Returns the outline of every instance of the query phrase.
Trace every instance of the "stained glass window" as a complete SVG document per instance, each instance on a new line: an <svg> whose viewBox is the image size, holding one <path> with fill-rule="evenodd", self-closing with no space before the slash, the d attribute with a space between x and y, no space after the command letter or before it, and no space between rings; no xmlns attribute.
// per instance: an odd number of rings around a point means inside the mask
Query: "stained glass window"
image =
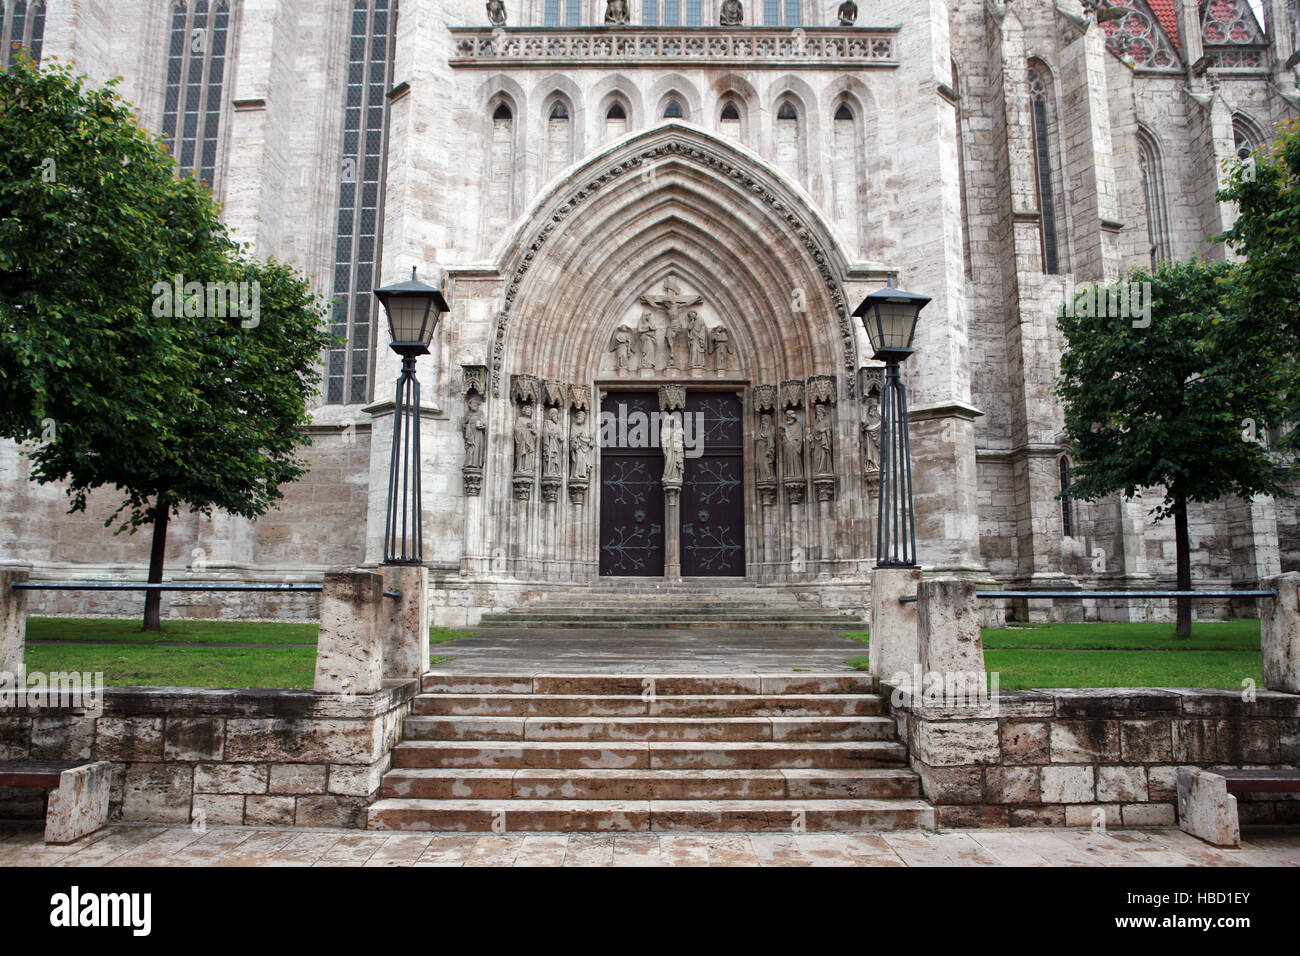
<svg viewBox="0 0 1300 956"><path fill-rule="evenodd" d="M376 309L371 292L379 276L382 212L382 185L386 156L387 91L390 84L392 48L397 5L389 0L355 0L352 10L343 117L343 136L337 221L331 331L340 341L327 354L325 390L327 403L361 403L369 400L370 365Z"/></svg>
<svg viewBox="0 0 1300 956"><path fill-rule="evenodd" d="M1103 7L1126 10L1123 15L1103 20L1099 24L1105 36L1107 49L1118 58L1138 68L1157 69L1178 69L1180 61L1168 36L1145 0L1103 0Z"/></svg>
<svg viewBox="0 0 1300 956"><path fill-rule="evenodd" d="M214 183L219 149L219 134L225 107L224 92L231 5L225 0L196 0L191 4L179 2L172 5L164 90L163 138L179 166L211 187Z"/></svg>
<svg viewBox="0 0 1300 956"><path fill-rule="evenodd" d="M1032 132L1042 240L1043 268L1045 273L1057 275L1060 271L1058 251L1056 206L1053 179L1053 150L1051 146L1051 108L1047 74L1041 66L1030 67L1028 77L1032 122Z"/></svg>
<svg viewBox="0 0 1300 956"><path fill-rule="evenodd" d="M15 62L20 48L25 48L35 62L40 63L45 17L45 0L29 3L25 0L9 3L0 0L0 69L4 69Z"/></svg>
<svg viewBox="0 0 1300 956"><path fill-rule="evenodd" d="M1063 495L1071 486L1070 464L1068 458L1063 455L1058 460L1060 490L1062 494L1061 503L1062 525L1063 535L1067 537L1074 537L1075 527L1072 499Z"/></svg>

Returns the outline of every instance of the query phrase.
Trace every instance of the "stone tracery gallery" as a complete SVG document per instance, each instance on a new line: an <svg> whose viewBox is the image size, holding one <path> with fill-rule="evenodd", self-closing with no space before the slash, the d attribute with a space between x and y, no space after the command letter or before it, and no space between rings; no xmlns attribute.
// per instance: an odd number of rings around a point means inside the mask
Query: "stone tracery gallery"
<svg viewBox="0 0 1300 956"><path fill-rule="evenodd" d="M1057 497L1070 472L1060 410L1050 393L1059 345L1052 316L1070 286L1164 259L1218 254L1202 244L1232 213L1212 200L1219 162L1260 145L1297 109L1295 3L1262 0L1263 24L1244 0L1174 5L1121 0L1129 15L1097 21L1095 4L904 0L885 9L833 2L659 4L656 0L492 0L282 0L255 8L233 1L131 4L47 2L42 56L74 61L96 81L123 74L122 91L193 173L212 185L240 239L315 276L341 343L324 356L324 393L312 417L311 471L265 519L179 517L170 536L172 574L266 581L316 579L325 568L380 559L395 365L371 290L392 277L444 270L451 311L421 365L426 543L434 621L457 626L557 591L628 587L678 579L802 594L827 607L863 609L873 557L883 375L850 311L863 295L889 282L930 296L908 364L920 562L1008 586L1150 586L1172 580L1172 529L1150 523L1142 501L1066 504ZM46 578L142 571L148 544L102 531L111 496L95 496L88 516L65 517L61 489L27 483L27 461L6 446L0 558ZM1300 564L1300 523L1294 502L1255 499L1205 505L1193 516L1198 585L1241 587ZM310 609L279 598L199 613L310 616ZM115 598L48 594L44 610L116 610ZM210 39L197 48L175 41L197 29ZM201 134L176 118L203 115Z"/></svg>

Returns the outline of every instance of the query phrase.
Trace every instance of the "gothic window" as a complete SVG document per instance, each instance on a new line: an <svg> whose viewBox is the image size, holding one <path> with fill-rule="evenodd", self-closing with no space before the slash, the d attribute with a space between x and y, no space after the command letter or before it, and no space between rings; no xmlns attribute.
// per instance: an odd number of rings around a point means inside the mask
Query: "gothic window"
<svg viewBox="0 0 1300 956"><path fill-rule="evenodd" d="M20 48L25 48L35 62L40 63L45 17L45 0L29 3L23 0L8 4L0 0L0 69L6 68L15 62Z"/></svg>
<svg viewBox="0 0 1300 956"><path fill-rule="evenodd" d="M720 115L720 130L723 135L735 140L740 140L742 137L740 112L734 100L729 99L724 102Z"/></svg>
<svg viewBox="0 0 1300 956"><path fill-rule="evenodd" d="M797 26L802 23L801 10L801 0L763 0L762 6L763 16L763 24L767 26Z"/></svg>
<svg viewBox="0 0 1300 956"><path fill-rule="evenodd" d="M1151 265L1153 267L1173 259L1170 239L1162 167L1158 146L1150 133L1143 129L1138 129L1138 152L1139 173L1143 187L1148 229Z"/></svg>
<svg viewBox="0 0 1300 956"><path fill-rule="evenodd" d="M577 26L581 25L581 0L565 0L565 26Z"/></svg>
<svg viewBox="0 0 1300 956"><path fill-rule="evenodd" d="M681 0L662 0L662 26L677 26L681 25Z"/></svg>
<svg viewBox="0 0 1300 956"><path fill-rule="evenodd" d="M353 6L344 102L331 331L340 341L331 347L326 360L326 403L361 403L368 400L375 308L371 293L379 276L382 211L382 187L386 155L386 93L390 84L393 35L398 6L389 0L354 0Z"/></svg>
<svg viewBox="0 0 1300 956"><path fill-rule="evenodd" d="M546 178L550 179L572 162L572 124L569 109L565 101L557 99L550 108L547 121L546 156Z"/></svg>
<svg viewBox="0 0 1300 956"><path fill-rule="evenodd" d="M513 111L506 101L500 99L492 110L489 150L489 173L487 185L486 233L490 238L500 235L507 227L513 215L513 182L515 171L515 132Z"/></svg>
<svg viewBox="0 0 1300 956"><path fill-rule="evenodd" d="M662 116L666 119L680 119L684 118L683 109L679 101L675 97L668 100Z"/></svg>
<svg viewBox="0 0 1300 956"><path fill-rule="evenodd" d="M1243 160L1262 146L1264 142L1264 136L1256 125L1244 116L1237 114L1233 118L1234 147L1237 158Z"/></svg>
<svg viewBox="0 0 1300 956"><path fill-rule="evenodd" d="M221 120L224 109L223 92L231 5L225 0L196 0L192 3L177 2L172 6L163 113L163 139L180 167L210 186L214 184Z"/></svg>
<svg viewBox="0 0 1300 956"><path fill-rule="evenodd" d="M702 26L702 0L685 0L685 25L690 26Z"/></svg>
<svg viewBox="0 0 1300 956"><path fill-rule="evenodd" d="M1071 484L1070 463L1067 456L1063 455L1058 459L1059 479L1061 498L1062 531L1064 536L1072 538L1075 534L1075 528L1074 501L1065 495Z"/></svg>
<svg viewBox="0 0 1300 956"><path fill-rule="evenodd" d="M659 21L658 15L659 11L659 0L642 0L642 17L643 25L652 26L659 26Z"/></svg>
<svg viewBox="0 0 1300 956"><path fill-rule="evenodd" d="M777 111L776 126L776 164L796 180L802 179L803 155L803 147L800 114L795 104L789 99L785 99L780 104Z"/></svg>
<svg viewBox="0 0 1300 956"><path fill-rule="evenodd" d="M1126 13L1111 19L1104 19L1099 24L1105 36L1106 47L1114 56L1136 68L1157 69L1178 69L1180 62L1168 35L1149 6L1147 0L1104 0L1103 7L1125 9Z"/></svg>
<svg viewBox="0 0 1300 956"><path fill-rule="evenodd" d="M622 136L627 132L628 124L627 112L623 104L616 100L610 104L606 111L605 126L605 140L609 141Z"/></svg>
<svg viewBox="0 0 1300 956"><path fill-rule="evenodd" d="M847 102L841 102L833 113L831 171L834 216L850 247L859 248L860 225L864 218L864 210L860 209L860 199L863 194L863 179L861 138L853 107Z"/></svg>
<svg viewBox="0 0 1300 956"><path fill-rule="evenodd" d="M1028 73L1036 186L1040 218L1040 230L1044 273L1058 274L1062 271L1059 254L1059 201L1056 184L1058 173L1054 144L1055 120L1049 74L1041 64L1033 64Z"/></svg>
<svg viewBox="0 0 1300 956"><path fill-rule="evenodd" d="M1246 0L1202 0L1202 38L1206 54L1220 69L1262 69L1266 64L1267 40Z"/></svg>

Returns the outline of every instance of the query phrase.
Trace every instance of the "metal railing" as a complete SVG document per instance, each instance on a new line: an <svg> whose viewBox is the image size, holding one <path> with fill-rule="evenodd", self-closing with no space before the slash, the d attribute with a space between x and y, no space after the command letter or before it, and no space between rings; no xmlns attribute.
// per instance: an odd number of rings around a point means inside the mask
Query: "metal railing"
<svg viewBox="0 0 1300 956"><path fill-rule="evenodd" d="M11 585L11 590L78 590L101 591L193 591L204 592L226 591L241 592L322 592L323 584L225 584L169 582L141 583L104 582L100 581L42 582L15 581ZM385 598L401 599L401 591L385 589L382 593Z"/></svg>
<svg viewBox="0 0 1300 956"><path fill-rule="evenodd" d="M1122 599L1233 598L1277 598L1277 592L1271 589L1229 590L1130 590L1112 591L1084 590L976 590L976 598L983 599ZM918 601L918 595L901 595L898 603L914 603Z"/></svg>

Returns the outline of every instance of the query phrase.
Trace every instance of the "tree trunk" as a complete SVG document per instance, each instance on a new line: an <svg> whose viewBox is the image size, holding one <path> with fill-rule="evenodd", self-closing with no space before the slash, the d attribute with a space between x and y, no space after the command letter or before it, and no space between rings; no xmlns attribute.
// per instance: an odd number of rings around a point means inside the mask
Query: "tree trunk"
<svg viewBox="0 0 1300 956"><path fill-rule="evenodd" d="M166 539L170 508L170 502L165 494L158 494L155 503L148 583L157 583L162 581L165 555ZM160 609L162 592L158 590L147 590L143 622L143 630L156 632L161 630L161 622Z"/></svg>
<svg viewBox="0 0 1300 956"><path fill-rule="evenodd" d="M1186 496L1176 492L1174 510L1176 538L1176 590L1185 591L1191 589L1190 546ZM1181 638L1190 638L1192 623L1192 598L1178 598L1176 602L1177 610L1176 637Z"/></svg>

